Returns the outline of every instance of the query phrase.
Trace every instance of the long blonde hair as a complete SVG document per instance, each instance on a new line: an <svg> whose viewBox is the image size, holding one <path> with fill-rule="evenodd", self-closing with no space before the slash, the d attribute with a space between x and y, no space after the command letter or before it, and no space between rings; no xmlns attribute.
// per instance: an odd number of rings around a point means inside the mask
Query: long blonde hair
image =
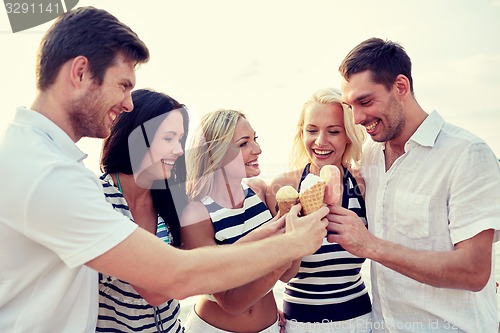
<svg viewBox="0 0 500 333"><path fill-rule="evenodd" d="M365 140L366 136L364 129L359 125L355 125L353 117L350 110L342 102L340 91L334 88L324 88L316 91L304 104L298 121L291 151L289 165L292 170L298 170L302 168L310 161L303 143L303 133L305 113L306 109L313 103L330 104L339 104L343 110L344 126L348 137L350 141L347 145L344 153L342 157L342 165L345 167L357 167L360 163L362 150L362 146Z"/></svg>
<svg viewBox="0 0 500 333"><path fill-rule="evenodd" d="M214 181L214 173L220 167L234 134L237 122L241 118L246 119L245 115L239 111L222 109L205 114L201 119L198 131L191 142L190 147L186 152L187 181L186 186L187 196L192 200L199 200L205 197L211 191Z"/></svg>

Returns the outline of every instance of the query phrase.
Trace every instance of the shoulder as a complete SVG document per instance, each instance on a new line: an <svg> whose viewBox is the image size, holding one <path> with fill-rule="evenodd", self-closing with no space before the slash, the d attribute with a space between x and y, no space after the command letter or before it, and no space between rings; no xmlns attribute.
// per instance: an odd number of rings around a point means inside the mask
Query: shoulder
<svg viewBox="0 0 500 333"><path fill-rule="evenodd" d="M286 185L289 185L295 188L297 188L299 184L301 175L302 175L302 170L293 170L295 171L290 171L282 173L273 178L270 183L269 186L277 189Z"/></svg>
<svg viewBox="0 0 500 333"><path fill-rule="evenodd" d="M265 192L267 189L267 182L260 178L259 178L253 177L255 178L249 178L244 180L245 183L255 192L261 192L265 193Z"/></svg>
<svg viewBox="0 0 500 333"><path fill-rule="evenodd" d="M189 201L188 203L182 212L180 220L181 227L183 227L202 221L206 220L211 218L208 211L203 203L199 201Z"/></svg>
<svg viewBox="0 0 500 333"><path fill-rule="evenodd" d="M265 196L267 191L268 185L264 180L259 178L253 177L254 178L249 178L244 180L245 184L249 186L261 200L265 203Z"/></svg>

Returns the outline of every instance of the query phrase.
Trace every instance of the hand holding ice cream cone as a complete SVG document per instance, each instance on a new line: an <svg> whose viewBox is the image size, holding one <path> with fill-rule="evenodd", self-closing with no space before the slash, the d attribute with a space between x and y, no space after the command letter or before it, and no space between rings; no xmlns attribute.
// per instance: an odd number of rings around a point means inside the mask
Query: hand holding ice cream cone
<svg viewBox="0 0 500 333"><path fill-rule="evenodd" d="M337 204L340 200L342 196L341 174L338 167L334 165L326 165L321 168L320 173L320 177L325 181L326 185L324 197L324 202L329 205Z"/></svg>

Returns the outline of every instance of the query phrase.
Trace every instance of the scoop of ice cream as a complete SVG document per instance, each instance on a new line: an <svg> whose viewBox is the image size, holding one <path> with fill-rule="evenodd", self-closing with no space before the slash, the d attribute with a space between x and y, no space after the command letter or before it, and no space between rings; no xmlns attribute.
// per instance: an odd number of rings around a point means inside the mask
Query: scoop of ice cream
<svg viewBox="0 0 500 333"><path fill-rule="evenodd" d="M320 177L325 181L326 185L324 200L326 204L335 204L341 200L342 194L341 175L340 171L338 167L334 165L326 165L321 168L320 173Z"/></svg>
<svg viewBox="0 0 500 333"><path fill-rule="evenodd" d="M276 199L277 201L286 200L290 200L297 199L298 197L298 192L291 186L287 185L282 187L277 191L276 195Z"/></svg>
<svg viewBox="0 0 500 333"><path fill-rule="evenodd" d="M276 210L279 210L283 214L289 212L292 206L298 202L298 192L291 186L282 186L277 192L276 195Z"/></svg>
<svg viewBox="0 0 500 333"><path fill-rule="evenodd" d="M302 193L314 186L316 184L320 182L324 182L322 178L318 176L311 173L309 173L302 182L301 185L300 193Z"/></svg>

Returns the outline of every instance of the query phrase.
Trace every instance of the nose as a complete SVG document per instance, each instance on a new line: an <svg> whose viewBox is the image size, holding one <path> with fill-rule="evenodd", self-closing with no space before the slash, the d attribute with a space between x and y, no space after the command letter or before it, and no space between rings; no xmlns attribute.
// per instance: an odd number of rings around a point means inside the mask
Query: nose
<svg viewBox="0 0 500 333"><path fill-rule="evenodd" d="M260 145L256 142L253 142L252 153L256 155L260 155L262 152Z"/></svg>
<svg viewBox="0 0 500 333"><path fill-rule="evenodd" d="M179 143L174 147L173 152L176 156L182 156L184 154L184 150L183 150L181 142L177 142Z"/></svg>
<svg viewBox="0 0 500 333"><path fill-rule="evenodd" d="M356 124L361 124L366 120L366 116L360 111L359 110L359 109L352 107L351 111L353 116L354 122Z"/></svg>
<svg viewBox="0 0 500 333"><path fill-rule="evenodd" d="M122 111L125 112L130 112L132 111L134 106L133 103L132 97L130 92L128 92L123 100L121 104Z"/></svg>
<svg viewBox="0 0 500 333"><path fill-rule="evenodd" d="M323 131L320 131L317 136L315 142L316 145L321 146L325 144L327 144L326 135L327 134Z"/></svg>

